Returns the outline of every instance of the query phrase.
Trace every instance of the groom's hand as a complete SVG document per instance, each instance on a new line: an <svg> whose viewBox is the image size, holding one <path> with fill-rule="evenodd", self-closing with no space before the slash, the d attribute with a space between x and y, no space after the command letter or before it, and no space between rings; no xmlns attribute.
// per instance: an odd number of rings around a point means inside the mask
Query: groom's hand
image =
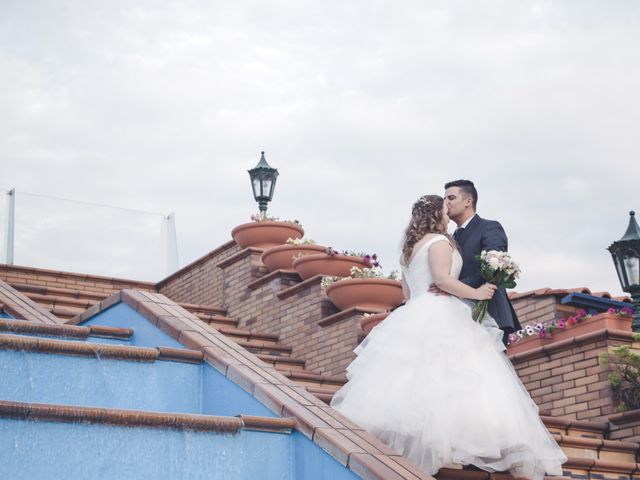
<svg viewBox="0 0 640 480"><path fill-rule="evenodd" d="M450 294L442 290L434 283L433 283L429 286L428 290L429 292L434 294L436 295L440 295L449 296Z"/></svg>

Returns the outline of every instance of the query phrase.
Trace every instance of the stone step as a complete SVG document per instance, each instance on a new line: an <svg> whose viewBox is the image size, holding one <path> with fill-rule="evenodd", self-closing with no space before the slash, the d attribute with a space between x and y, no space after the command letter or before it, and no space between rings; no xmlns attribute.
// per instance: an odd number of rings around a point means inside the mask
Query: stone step
<svg viewBox="0 0 640 480"><path fill-rule="evenodd" d="M519 480L515 477L514 477L508 473L503 473L499 472L493 473L486 472L478 469L465 468L453 466L451 467L443 468L436 474L433 476L438 480ZM567 476L545 476L544 480L571 480L571 477Z"/></svg>
<svg viewBox="0 0 640 480"><path fill-rule="evenodd" d="M635 477L634 473L640 471L640 464L633 462L629 462L598 459L591 459L579 457L573 457L569 456L568 460L563 466L563 472L573 478L606 479L627 480L631 480Z"/></svg>
<svg viewBox="0 0 640 480"><path fill-rule="evenodd" d="M273 366L282 373L291 371L292 370L301 371L299 370L304 370L305 361L297 358L287 356L279 355L257 354L256 356L266 363Z"/></svg>
<svg viewBox="0 0 640 480"><path fill-rule="evenodd" d="M265 341L278 342L279 338L277 335L256 332L252 330L248 329L244 329L233 327L223 326L216 329L226 336L232 339L242 339L246 341L257 340Z"/></svg>
<svg viewBox="0 0 640 480"><path fill-rule="evenodd" d="M100 302L98 300L88 299L81 299L58 295L44 295L39 293L27 292L23 292L25 296L38 303L46 307L70 307L78 309L82 311L87 309Z"/></svg>
<svg viewBox="0 0 640 480"><path fill-rule="evenodd" d="M210 314L194 313L194 315L204 322L216 328L223 327L223 326L230 327L236 327L238 323L236 319L222 315L215 314Z"/></svg>
<svg viewBox="0 0 640 480"><path fill-rule="evenodd" d="M225 316L227 312L226 313L226 309L217 306L197 304L175 302L179 305L192 313L196 314L213 315Z"/></svg>
<svg viewBox="0 0 640 480"><path fill-rule="evenodd" d="M34 285L19 283L9 283L13 288L24 293L29 293L38 294L46 296L55 296L89 300L99 302L111 295L112 294L108 294L83 290L62 288L60 287L51 287Z"/></svg>
<svg viewBox="0 0 640 480"><path fill-rule="evenodd" d="M54 315L59 318L64 320L68 320L80 314L86 310L84 309L73 309L61 307L53 307L45 305L41 303L41 305Z"/></svg>
<svg viewBox="0 0 640 480"><path fill-rule="evenodd" d="M546 415L539 415L542 421L550 432L575 437L580 437L601 439L606 438L609 428L608 422L597 422L578 420L566 419L559 417L554 417Z"/></svg>
<svg viewBox="0 0 640 480"><path fill-rule="evenodd" d="M303 371L297 371L293 370L288 372L282 372L286 377L300 385L312 387L320 387L330 389L336 391L347 382L343 377L330 376L326 376L318 373L305 370Z"/></svg>
<svg viewBox="0 0 640 480"><path fill-rule="evenodd" d="M239 339L233 339L235 343L236 343L252 353L258 354L274 354L283 356L287 356L291 354L292 348L287 346L281 345L277 342L260 340L253 340L247 341Z"/></svg>
<svg viewBox="0 0 640 480"><path fill-rule="evenodd" d="M622 441L593 438L571 436L554 433L553 436L568 457L605 460L609 461L636 462L636 453L640 447L639 443Z"/></svg>

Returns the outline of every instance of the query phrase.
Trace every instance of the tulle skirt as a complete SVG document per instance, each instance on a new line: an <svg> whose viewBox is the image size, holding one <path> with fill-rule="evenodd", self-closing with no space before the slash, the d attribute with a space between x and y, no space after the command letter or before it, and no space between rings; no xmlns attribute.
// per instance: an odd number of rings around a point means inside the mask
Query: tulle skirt
<svg viewBox="0 0 640 480"><path fill-rule="evenodd" d="M547 474L562 475L561 466L567 458L541 422L537 407L522 384L510 362L502 351L501 331L473 322L469 305L454 297L424 293L393 312L369 334L355 351L357 357L347 369L348 381L335 395L330 405L430 474L435 474L441 467L456 464L471 464L488 471L510 471L514 476L540 480Z"/></svg>

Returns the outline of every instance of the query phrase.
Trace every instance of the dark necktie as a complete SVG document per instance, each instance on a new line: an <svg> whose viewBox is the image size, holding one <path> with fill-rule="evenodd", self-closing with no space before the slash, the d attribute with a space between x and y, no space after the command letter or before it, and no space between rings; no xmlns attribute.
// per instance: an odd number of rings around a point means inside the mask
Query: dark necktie
<svg viewBox="0 0 640 480"><path fill-rule="evenodd" d="M462 233L464 229L463 227L459 227L454 231L453 238L454 240L458 241L458 240Z"/></svg>

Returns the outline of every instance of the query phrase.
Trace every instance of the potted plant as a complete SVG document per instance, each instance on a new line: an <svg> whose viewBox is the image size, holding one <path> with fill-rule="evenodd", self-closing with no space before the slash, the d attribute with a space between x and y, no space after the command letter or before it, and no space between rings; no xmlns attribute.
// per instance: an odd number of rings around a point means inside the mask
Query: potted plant
<svg viewBox="0 0 640 480"><path fill-rule="evenodd" d="M303 238L304 231L299 221L281 220L276 217L269 216L264 213L251 215L251 222L236 226L232 231L232 236L235 242L242 248L246 248L251 247L259 249L265 249L286 243L288 238Z"/></svg>
<svg viewBox="0 0 640 480"><path fill-rule="evenodd" d="M261 257L262 261L270 271L281 270L289 270L293 269L293 260L303 257L307 255L321 253L325 251L326 247L318 245L311 239L297 238L289 238L284 245L280 245L269 248L264 251Z"/></svg>
<svg viewBox="0 0 640 480"><path fill-rule="evenodd" d="M359 268L378 267L377 254L370 255L363 252L354 252L347 250L339 252L329 247L322 253L316 253L296 259L293 263L293 267L301 277L305 280L320 274L332 277L345 277L349 276L352 268Z"/></svg>
<svg viewBox="0 0 640 480"><path fill-rule="evenodd" d="M401 282L397 281L397 272L393 271L389 276L385 277L379 267L363 268L353 267L350 272L350 276L341 279L336 277L324 277L322 283L330 300L340 309L344 310L355 307L374 312L383 312L401 304L404 299Z"/></svg>

